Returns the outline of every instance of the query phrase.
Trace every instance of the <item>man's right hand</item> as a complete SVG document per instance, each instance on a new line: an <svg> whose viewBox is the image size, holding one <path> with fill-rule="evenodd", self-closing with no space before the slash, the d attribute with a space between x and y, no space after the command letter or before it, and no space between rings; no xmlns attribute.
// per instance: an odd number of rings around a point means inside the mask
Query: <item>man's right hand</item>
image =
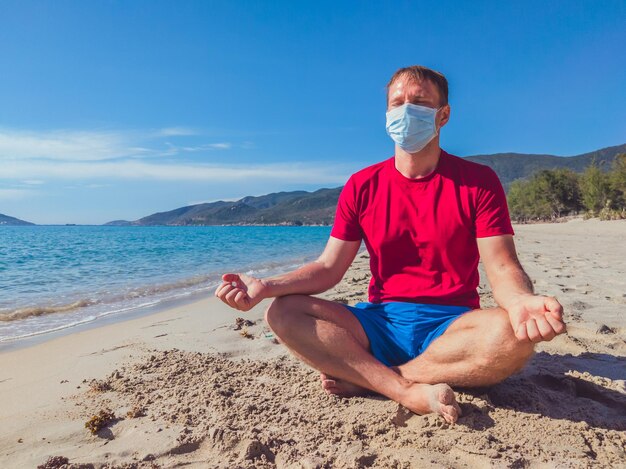
<svg viewBox="0 0 626 469"><path fill-rule="evenodd" d="M222 301L233 308L242 311L247 311L251 309L261 301L267 297L263 294L267 291L267 286L259 279L243 274L228 273L222 276L222 283L216 290L215 295Z"/></svg>

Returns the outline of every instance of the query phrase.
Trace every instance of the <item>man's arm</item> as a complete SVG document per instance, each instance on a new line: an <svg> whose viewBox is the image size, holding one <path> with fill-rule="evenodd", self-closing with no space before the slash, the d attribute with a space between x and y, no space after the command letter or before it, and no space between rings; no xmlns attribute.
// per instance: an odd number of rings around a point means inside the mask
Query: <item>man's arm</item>
<svg viewBox="0 0 626 469"><path fill-rule="evenodd" d="M559 334L565 332L565 326L562 319L563 308L554 297L535 295L532 282L518 260L512 235L502 235L483 238L478 238L478 247L483 264L493 292L494 298L498 305L508 312L515 335L519 340L537 342L550 340Z"/></svg>
<svg viewBox="0 0 626 469"><path fill-rule="evenodd" d="M238 310L247 311L264 299L293 294L314 294L321 293L331 288L341 280L354 259L359 248L361 241L345 241L334 237L330 237L324 250L318 259L303 266L293 271L279 276L263 279L259 279L242 274L229 273L222 276L223 283L217 288L215 295L228 305Z"/></svg>
<svg viewBox="0 0 626 469"><path fill-rule="evenodd" d="M513 236L509 235L503 235L483 238L478 238L478 248L495 300L499 306L508 311L510 304L520 297L534 294L533 283L522 267L517 256Z"/></svg>

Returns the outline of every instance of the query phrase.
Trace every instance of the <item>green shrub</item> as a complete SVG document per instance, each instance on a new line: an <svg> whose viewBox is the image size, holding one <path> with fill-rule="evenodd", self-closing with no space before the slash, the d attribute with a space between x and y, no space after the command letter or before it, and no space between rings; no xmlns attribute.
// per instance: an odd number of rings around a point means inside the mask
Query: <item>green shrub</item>
<svg viewBox="0 0 626 469"><path fill-rule="evenodd" d="M511 185L507 197L511 216L514 220L523 222L533 220L551 220L581 210L580 192L577 175L569 169L560 169L556 170L543 170L535 174L529 180L516 180Z"/></svg>
<svg viewBox="0 0 626 469"><path fill-rule="evenodd" d="M598 165L594 161L585 171L581 176L580 181L580 187L582 203L593 217L609 204L611 188L609 182L609 177L606 173L602 172Z"/></svg>

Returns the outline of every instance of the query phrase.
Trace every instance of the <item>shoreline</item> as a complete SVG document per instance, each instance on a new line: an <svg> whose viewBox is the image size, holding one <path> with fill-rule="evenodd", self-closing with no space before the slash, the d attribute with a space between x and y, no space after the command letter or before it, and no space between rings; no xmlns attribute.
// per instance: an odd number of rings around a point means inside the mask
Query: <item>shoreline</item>
<svg viewBox="0 0 626 469"><path fill-rule="evenodd" d="M4 353L38 345L78 333L126 322L167 312L171 310L196 304L212 297L204 291L197 291L189 294L188 296L165 299L149 306L139 307L130 310L102 315L84 323L69 325L57 330L38 333L24 337L12 338L0 341L0 355Z"/></svg>
<svg viewBox="0 0 626 469"><path fill-rule="evenodd" d="M156 313L181 304L189 304L211 295L219 283L219 276L228 270L200 275L197 274L165 283L148 285L136 288L151 293L127 299L120 299L108 303L105 299L92 303L90 299L74 300L68 305L21 307L13 311L37 310L50 308L60 310L40 314L34 313L25 317L7 320L0 324L9 325L31 321L36 322L38 318L54 318L63 319L69 315L80 315L73 320L81 322L71 322L57 326L53 329L29 332L25 335L0 338L0 354L6 348L11 348L13 344L23 341L32 341L36 343L47 336L54 337L71 333L75 330L80 330L119 321ZM278 260L270 259L234 271L243 272L252 275L270 276L279 275L294 269L315 258L319 253L286 258Z"/></svg>
<svg viewBox="0 0 626 469"><path fill-rule="evenodd" d="M145 298L148 302L155 301L144 306L140 305L125 308L123 303L114 306L124 308L119 311L103 311L93 318L76 324L71 323L52 330L37 332L22 336L0 339L0 354L7 350L26 347L84 330L95 328L140 317L152 315L180 305L188 305L211 296L210 292L219 284L217 283L203 286L196 290L184 291L182 287L177 289L172 289L172 296ZM303 265L302 263L296 263L297 258L289 258L283 260L276 265L272 265L270 261L242 269L241 272L263 272L262 278L269 275L279 275ZM580 223L603 224L613 222L613 224L623 224L624 220L611 220L585 219L581 216L567 218L565 216L560 222L514 223L513 226L515 231L523 227L542 226L557 226L569 223ZM176 284L185 284L198 276L194 276L177 281ZM361 243L357 256L367 251L363 242ZM171 285L170 284L154 285L145 288L153 289ZM318 255L321 251L315 255L306 255L307 263ZM60 312L47 314L62 315L68 313ZM496 305L487 300L486 306ZM367 301L366 295L361 301Z"/></svg>
<svg viewBox="0 0 626 469"><path fill-rule="evenodd" d="M533 363L503 383L483 390L456 390L464 415L454 427L444 424L435 416L414 416L389 400L373 397L337 400L320 391L318 374L290 357L284 346L277 344L262 318L268 299L244 314L211 297L128 320L113 322L0 353L0 467L35 467L51 456L66 456L71 463L139 467L238 467L283 468L325 467L531 467L616 467L626 457L626 385L622 371L626 353L626 320L622 313L626 300L622 279L626 269L626 245L614 242L626 236L626 221L608 225L601 222L516 226L519 256L540 294L555 294L565 306L568 334L539 345ZM353 304L364 299L369 278L367 253L361 252L340 284L320 297ZM117 416L94 436L84 428L86 421L107 408ZM479 288L482 305L489 306L493 300L482 276ZM237 330L236 317L253 322Z"/></svg>

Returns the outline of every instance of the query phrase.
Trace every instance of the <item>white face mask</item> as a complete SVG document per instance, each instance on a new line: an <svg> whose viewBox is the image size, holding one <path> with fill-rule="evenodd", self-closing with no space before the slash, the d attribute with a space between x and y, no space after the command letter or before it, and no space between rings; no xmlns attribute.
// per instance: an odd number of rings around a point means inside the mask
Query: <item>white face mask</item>
<svg viewBox="0 0 626 469"><path fill-rule="evenodd" d="M414 153L418 152L426 146L438 133L435 121L436 114L439 109L407 103L403 105L395 108L386 113L386 128L389 135L396 144L409 153Z"/></svg>

